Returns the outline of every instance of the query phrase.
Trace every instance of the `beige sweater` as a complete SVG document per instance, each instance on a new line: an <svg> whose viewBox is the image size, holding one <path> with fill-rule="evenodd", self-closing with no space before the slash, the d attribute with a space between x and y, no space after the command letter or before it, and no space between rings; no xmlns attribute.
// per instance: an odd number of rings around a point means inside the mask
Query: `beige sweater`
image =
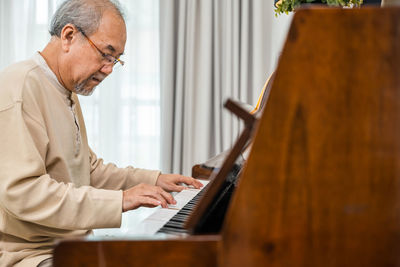
<svg viewBox="0 0 400 267"><path fill-rule="evenodd" d="M119 227L121 222L122 206L122 191L141 182L155 184L160 172L140 169L130 167L121 169L111 164L106 165L89 149L85 127L78 98L63 87L38 53L33 59L13 65L0 72L0 266L35 266L42 260L51 256L53 242L60 238L86 235L90 229L98 228Z"/></svg>

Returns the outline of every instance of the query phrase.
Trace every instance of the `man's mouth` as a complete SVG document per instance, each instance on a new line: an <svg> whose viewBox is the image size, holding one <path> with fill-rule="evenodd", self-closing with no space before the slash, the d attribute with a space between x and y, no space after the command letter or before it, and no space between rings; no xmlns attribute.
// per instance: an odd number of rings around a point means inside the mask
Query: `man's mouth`
<svg viewBox="0 0 400 267"><path fill-rule="evenodd" d="M91 79L97 83L100 83L102 80L95 77L91 77L93 78Z"/></svg>

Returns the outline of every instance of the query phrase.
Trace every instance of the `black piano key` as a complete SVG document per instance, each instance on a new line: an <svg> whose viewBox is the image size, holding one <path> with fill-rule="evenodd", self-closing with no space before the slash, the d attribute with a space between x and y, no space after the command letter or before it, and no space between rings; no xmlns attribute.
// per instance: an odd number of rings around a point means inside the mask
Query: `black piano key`
<svg viewBox="0 0 400 267"><path fill-rule="evenodd" d="M189 232L187 230L183 228L186 221L189 216L191 215L192 211L196 206L208 185L206 185L206 186L202 188L200 192L194 197L167 222L157 231L160 233L185 233Z"/></svg>
<svg viewBox="0 0 400 267"><path fill-rule="evenodd" d="M188 231L185 229L180 228L172 226L166 226L161 228L166 231L173 231L181 233L184 233Z"/></svg>
<svg viewBox="0 0 400 267"><path fill-rule="evenodd" d="M163 228L158 231L159 233L172 234L176 234L189 233L185 230L181 229L173 229Z"/></svg>
<svg viewBox="0 0 400 267"><path fill-rule="evenodd" d="M176 214L179 216L174 216L175 218L173 219L179 220L183 220L187 218L188 217L184 215L180 215Z"/></svg>

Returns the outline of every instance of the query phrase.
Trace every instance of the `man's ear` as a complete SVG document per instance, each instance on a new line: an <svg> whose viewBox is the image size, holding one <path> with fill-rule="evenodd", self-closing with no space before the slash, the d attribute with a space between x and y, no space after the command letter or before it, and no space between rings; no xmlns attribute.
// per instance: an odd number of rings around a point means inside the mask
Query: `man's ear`
<svg viewBox="0 0 400 267"><path fill-rule="evenodd" d="M71 45L76 41L77 37L78 30L77 29L74 25L70 24L66 24L61 31L60 37L61 41L62 50L65 52L69 52Z"/></svg>

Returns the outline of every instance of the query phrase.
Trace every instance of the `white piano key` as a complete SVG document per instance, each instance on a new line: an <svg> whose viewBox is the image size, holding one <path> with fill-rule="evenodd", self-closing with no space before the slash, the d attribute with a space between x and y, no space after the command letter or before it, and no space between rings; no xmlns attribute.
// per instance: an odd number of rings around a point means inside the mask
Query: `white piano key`
<svg viewBox="0 0 400 267"><path fill-rule="evenodd" d="M173 217L178 211L179 210L164 208L162 208L152 214L143 221L149 220L166 221Z"/></svg>
<svg viewBox="0 0 400 267"><path fill-rule="evenodd" d="M146 219L142 222L145 222L143 223L138 224L136 228L128 230L127 234L130 235L154 235L165 223L164 221L160 220L150 220Z"/></svg>
<svg viewBox="0 0 400 267"><path fill-rule="evenodd" d="M185 189L187 190L183 190L180 192L174 197L177 202L177 204L173 205L168 205L168 208L171 209L176 209L180 210L182 208L193 198L202 190L199 189Z"/></svg>

